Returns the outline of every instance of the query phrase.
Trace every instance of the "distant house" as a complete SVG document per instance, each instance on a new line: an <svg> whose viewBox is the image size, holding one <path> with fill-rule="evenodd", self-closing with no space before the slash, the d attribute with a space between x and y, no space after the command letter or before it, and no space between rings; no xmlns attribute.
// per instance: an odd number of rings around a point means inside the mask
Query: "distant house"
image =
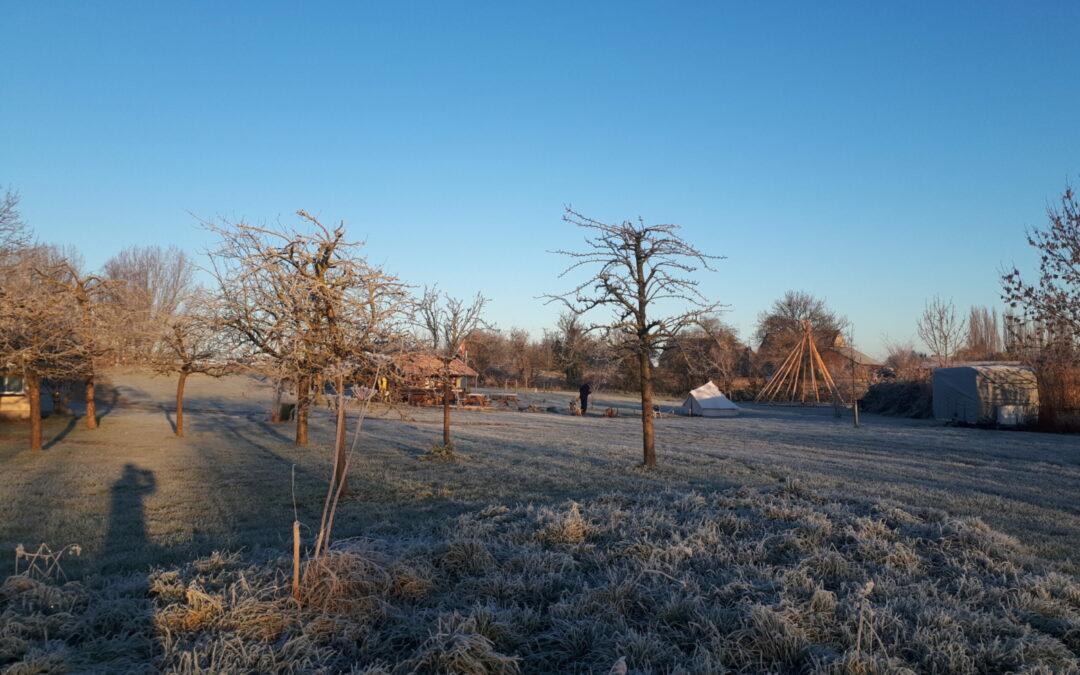
<svg viewBox="0 0 1080 675"><path fill-rule="evenodd" d="M842 336L837 334L830 346L821 347L820 353L823 360L835 378L850 376L852 367L854 367L857 379L861 381L875 381L886 366L879 360L873 358L846 344Z"/></svg>
<svg viewBox="0 0 1080 675"><path fill-rule="evenodd" d="M997 424L1010 426L1034 421L1038 417L1039 403L1038 383L1034 369L1019 365L978 363L936 368L933 372L933 410L935 419L970 424Z"/></svg>
<svg viewBox="0 0 1080 675"><path fill-rule="evenodd" d="M23 379L20 375L14 373L9 370L0 370L0 419L25 420L30 418L30 406L29 399L26 394Z"/></svg>

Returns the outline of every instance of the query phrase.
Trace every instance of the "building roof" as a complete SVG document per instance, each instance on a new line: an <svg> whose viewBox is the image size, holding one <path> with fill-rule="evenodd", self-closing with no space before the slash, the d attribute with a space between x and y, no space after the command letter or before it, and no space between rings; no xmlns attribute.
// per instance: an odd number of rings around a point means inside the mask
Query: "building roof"
<svg viewBox="0 0 1080 675"><path fill-rule="evenodd" d="M837 354L846 360L854 360L856 364L871 367L879 367L884 365L877 360L845 344L826 348L821 351L831 351Z"/></svg>
<svg viewBox="0 0 1080 675"><path fill-rule="evenodd" d="M405 377L431 377L443 375L445 366L443 359L433 354L421 353L409 353L396 356L393 363ZM457 357L449 362L450 376L455 377L475 377L479 374Z"/></svg>

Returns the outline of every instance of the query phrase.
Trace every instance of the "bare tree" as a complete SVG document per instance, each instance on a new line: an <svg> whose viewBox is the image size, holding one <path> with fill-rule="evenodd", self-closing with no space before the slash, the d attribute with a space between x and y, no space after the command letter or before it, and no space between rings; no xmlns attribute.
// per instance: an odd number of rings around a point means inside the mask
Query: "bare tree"
<svg viewBox="0 0 1080 675"><path fill-rule="evenodd" d="M1071 187L1067 186L1061 197L1060 206L1047 208L1048 223L1044 228L1028 230L1027 241L1039 254L1039 273L1037 281L1026 280L1015 266L1002 276L1003 298L1009 305L1006 323L1009 351L1034 366L1038 372L1040 396L1039 425L1045 429L1066 430L1076 423L1069 421L1068 411L1080 408L1080 273L1080 205Z"/></svg>
<svg viewBox="0 0 1080 675"><path fill-rule="evenodd" d="M897 379L904 381L912 381L921 379L925 357L916 351L911 341L899 342L886 341L886 347L887 356L885 364L892 369Z"/></svg>
<svg viewBox="0 0 1080 675"><path fill-rule="evenodd" d="M229 364L227 359L229 346L221 329L213 298L204 292L195 291L186 303L187 310L178 308L163 330L160 340L160 347L155 356L154 365L159 374L177 374L175 421L174 433L178 437L184 437L184 396L187 379L194 374L201 374L219 378L229 370Z"/></svg>
<svg viewBox="0 0 1080 675"><path fill-rule="evenodd" d="M154 246L142 247L135 246L126 248L108 260L104 267L104 277L117 283L112 286L112 302L122 313L122 320L126 330L118 338L116 350L119 360L127 362L145 361L152 358L156 340L161 334L161 328L169 323L192 288L195 270L194 262L179 248Z"/></svg>
<svg viewBox="0 0 1080 675"><path fill-rule="evenodd" d="M940 366L947 367L961 344L966 332L965 321L959 317L952 301L946 301L935 295L926 305L923 313L918 322L918 334L937 359Z"/></svg>
<svg viewBox="0 0 1080 675"><path fill-rule="evenodd" d="M25 248L30 244L31 238L29 230L22 219L18 206L20 198L18 193L8 187L0 199L0 266L13 261L9 260L16 252Z"/></svg>
<svg viewBox="0 0 1080 675"><path fill-rule="evenodd" d="M833 346L847 324L846 319L828 307L824 300L804 291L789 290L768 309L758 316L754 337L758 345L758 361L763 375L769 375L769 367L778 366L803 339L805 322L809 322L816 343L823 346Z"/></svg>
<svg viewBox="0 0 1080 675"><path fill-rule="evenodd" d="M308 440L307 424L314 382L325 375L343 376L342 364L363 358L374 346L391 317L400 312L405 287L392 276L371 265L358 253L362 244L346 241L343 224L330 229L304 210L296 212L308 231L289 228L275 230L243 223L207 225L222 238L218 249L210 253L212 272L218 282L223 324L251 354L279 363L282 371L294 373L297 385L297 444L304 445Z"/></svg>
<svg viewBox="0 0 1080 675"><path fill-rule="evenodd" d="M20 251L7 266L0 278L0 362L22 376L30 405L30 449L36 451L42 448L41 403L42 381L46 379L65 380L82 369L84 350L77 337L73 317L78 313L67 295L56 293L51 285L43 281L39 270L50 262L50 251L42 247L30 247Z"/></svg>
<svg viewBox="0 0 1080 675"><path fill-rule="evenodd" d="M503 373L503 365L507 359L507 348L506 339L500 331L490 328L479 328L469 333L465 340L467 364L476 370L480 379L485 383Z"/></svg>
<svg viewBox="0 0 1080 675"><path fill-rule="evenodd" d="M1003 340L998 313L996 309L984 307L971 307L967 325L968 330L966 344L964 348L968 358L975 359L995 359L1003 352Z"/></svg>
<svg viewBox="0 0 1080 675"><path fill-rule="evenodd" d="M1013 309L1020 308L1023 313L1023 319L1046 327L1061 335L1071 336L1071 340L1080 342L1080 206L1071 187L1066 187L1060 201L1060 208L1049 207L1047 213L1049 224L1043 229L1028 230L1027 241L1040 255L1040 272L1037 282L1027 282L1016 267L1002 275L1003 298Z"/></svg>
<svg viewBox="0 0 1080 675"><path fill-rule="evenodd" d="M465 338L484 326L482 313L487 301L481 294L477 294L471 303L439 292L437 287L426 287L416 306L420 326L428 338L430 347L443 363L442 387L443 391L443 447L452 450L450 409L451 391L451 363L461 353Z"/></svg>
<svg viewBox="0 0 1080 675"><path fill-rule="evenodd" d="M596 349L578 315L571 312L564 312L559 317L556 330L551 335L552 350L555 364L563 373L566 383L573 388L584 382L586 368L590 361L590 356Z"/></svg>
<svg viewBox="0 0 1080 675"><path fill-rule="evenodd" d="M39 270L43 279L49 282L60 292L69 296L75 309L74 322L75 336L82 350L82 374L85 385L86 425L88 429L96 429L98 425L96 410L96 385L102 362L111 352L115 342L113 338L117 331L122 332L129 327L118 322L114 311L116 307L108 302L108 297L119 284L95 274L84 274L79 270L80 262L72 256L65 256L43 273Z"/></svg>
<svg viewBox="0 0 1080 675"><path fill-rule="evenodd" d="M564 295L547 296L550 301L559 301L576 314L582 315L598 308L612 310L608 320L587 326L590 331L599 330L616 339L637 360L642 409L643 463L648 468L656 465L653 411L653 359L666 343L686 327L699 322L702 317L717 310L721 304L708 301L698 289L698 282L688 277L699 267L712 271L709 260L720 259L702 252L678 236L678 226L670 224L646 225L642 220L608 224L587 217L567 207L563 220L587 231L584 251L557 251L573 260L560 278L580 268L588 268L593 275ZM665 315L657 315L659 308L673 303L690 306L683 311Z"/></svg>
<svg viewBox="0 0 1080 675"><path fill-rule="evenodd" d="M546 346L542 343L538 343L532 340L527 330L520 328L512 328L508 335L508 343L510 363L521 387L528 388L536 383L534 381L537 371L545 366Z"/></svg>
<svg viewBox="0 0 1080 675"><path fill-rule="evenodd" d="M660 364L667 375L675 377L679 380L675 389L684 391L700 384L702 379L717 380L725 392L730 396L735 376L745 353L745 348L740 342L734 329L723 323L718 317L704 316L697 325L690 326L669 342L660 359Z"/></svg>
<svg viewBox="0 0 1080 675"><path fill-rule="evenodd" d="M221 326L234 337L239 354L279 377L289 372L297 385L296 444L308 444L308 422L315 383L329 378L338 393L333 487L336 495L345 491L345 392L348 381L371 368L375 354L386 349L400 332L400 318L407 304L406 288L397 278L368 263L360 253L361 243L347 241L343 223L330 228L304 210L297 211L302 227L273 229L242 223L205 224L221 238L218 248L210 253L212 275L217 279Z"/></svg>

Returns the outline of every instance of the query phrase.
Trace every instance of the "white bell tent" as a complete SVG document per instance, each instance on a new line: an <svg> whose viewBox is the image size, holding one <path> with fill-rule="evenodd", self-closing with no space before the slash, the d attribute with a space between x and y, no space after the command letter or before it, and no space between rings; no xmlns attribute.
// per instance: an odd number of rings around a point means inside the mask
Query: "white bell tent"
<svg viewBox="0 0 1080 675"><path fill-rule="evenodd" d="M682 404L688 415L695 416L713 417L734 416L739 413L740 408L725 396L714 383L709 382L693 390Z"/></svg>

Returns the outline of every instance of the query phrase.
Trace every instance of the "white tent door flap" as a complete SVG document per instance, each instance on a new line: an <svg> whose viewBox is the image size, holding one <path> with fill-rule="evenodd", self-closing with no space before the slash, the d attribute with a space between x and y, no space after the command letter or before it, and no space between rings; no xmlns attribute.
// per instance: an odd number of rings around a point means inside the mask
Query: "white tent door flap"
<svg viewBox="0 0 1080 675"><path fill-rule="evenodd" d="M721 392L714 383L710 382L702 386L692 390L683 404L683 408L692 416L719 417L737 415L740 409Z"/></svg>

